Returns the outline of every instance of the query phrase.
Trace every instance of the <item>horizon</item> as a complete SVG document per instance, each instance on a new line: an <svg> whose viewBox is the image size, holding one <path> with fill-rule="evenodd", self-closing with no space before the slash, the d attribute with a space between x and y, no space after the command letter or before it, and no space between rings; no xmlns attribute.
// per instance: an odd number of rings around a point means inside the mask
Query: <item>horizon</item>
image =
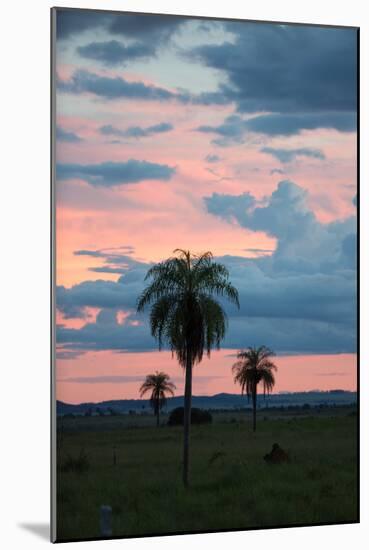
<svg viewBox="0 0 369 550"><path fill-rule="evenodd" d="M266 399L275 396L292 395L297 394L320 393L332 393L339 392L357 394L357 390L344 390L340 388L338 388L331 390L318 390L320 389L302 391L296 392L290 391L286 392L282 391L280 392L272 393L266 396ZM119 401L142 401L149 402L151 398L142 398L127 398L117 399L98 401L86 401L78 403L73 403L57 400L57 403L60 403L64 405L88 405L86 404L98 405L104 403ZM247 395L238 393L219 392L221 393L209 395L202 394L198 395L196 394L192 395L192 398L210 398L222 396L242 397L247 400ZM170 401L174 399L180 399L184 398L184 395L176 395L172 396L168 396L166 401ZM264 396L262 395L262 399L264 402Z"/></svg>

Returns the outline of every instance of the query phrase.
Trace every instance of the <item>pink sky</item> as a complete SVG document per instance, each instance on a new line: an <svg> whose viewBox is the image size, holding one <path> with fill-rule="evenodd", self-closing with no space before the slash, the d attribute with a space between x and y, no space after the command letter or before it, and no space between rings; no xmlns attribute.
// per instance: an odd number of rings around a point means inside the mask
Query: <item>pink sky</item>
<svg viewBox="0 0 369 550"><path fill-rule="evenodd" d="M56 184L57 210L56 224L57 284L69 289L84 281L117 281L120 274L91 272L90 268L102 268L102 258L74 254L76 250L101 250L130 245L134 251L131 257L141 262L156 262L168 257L175 248L185 248L197 252L210 249L215 256L258 257L251 249L262 249L271 255L277 249L278 239L269 232L252 230L239 223L210 213L203 199L214 193L235 196L249 192L256 200L267 202L281 180L289 180L307 192L306 207L323 227L332 222L345 222L356 214L352 200L356 192L356 133L325 129L305 130L287 137L246 133L242 142L223 147L213 144L214 135L194 130L201 125L220 126L235 110L235 104L217 105L180 104L175 101L160 102L125 98L111 101L88 93L70 94L57 92L57 124L64 132L76 135L79 139L57 141L56 155L58 164L96 165L106 162L124 163L131 159L170 166L177 170L168 181L149 180L112 186L95 186L82 179L58 180ZM68 378L115 376L143 376L157 369L163 369L176 378L181 376L181 370L167 352L118 353L106 351L88 351L72 359L57 361L57 398L72 403L137 396L138 382L100 383L62 382ZM88 70L103 78L123 78L128 82L139 82L176 92L170 73L188 75L191 67L184 57L170 51L162 65L159 53L152 61L131 62L114 68L84 59L76 54L76 45L85 44L90 35L82 35L61 43L57 57L57 72L62 79L69 79L76 69ZM334 353L323 355L277 356L278 371L275 391L292 391L341 388L352 390L356 388L356 355L351 353ZM210 361L206 359L195 370L194 393L237 392L229 372L235 350L226 349L213 353ZM100 127L110 125L122 132L133 126L145 128L169 121L174 130L138 139L120 137L113 144L114 136L102 135ZM187 83L191 93L215 91L225 76L193 63L194 78ZM265 147L287 150L309 149L323 151L324 159L300 156L286 164L261 150ZM58 322L66 328L81 329L88 320L84 318L66 318L58 312ZM205 35L194 27L192 38L200 44ZM88 307L90 323L95 321L99 308ZM217 155L220 161L211 163L205 160L208 155ZM183 35L176 39L185 48L187 38ZM183 393L182 381L177 381L178 392ZM123 310L118 315L123 316L133 313ZM217 41L221 44L225 39L222 33ZM346 280L341 269L336 274ZM276 169L284 172L271 174Z"/></svg>
<svg viewBox="0 0 369 550"><path fill-rule="evenodd" d="M182 370L170 352L124 353L102 352L89 352L75 360L58 360L57 399L65 402L76 403L89 401L96 402L112 399L139 398L138 390L146 375L157 370L164 370L173 378L177 387L176 394L183 395L184 382ZM281 356L274 359L277 367L275 392L284 391L307 391L315 389L328 390L337 389L356 390L356 354L336 354L333 355ZM232 364L236 361L235 350L224 349L213 352L210 359L206 358L194 368L193 389L194 395L212 395L218 393L239 393L239 387L234 384L231 373ZM63 380L77 378L93 378L128 375L138 378L132 381L119 381L99 383L63 382Z"/></svg>

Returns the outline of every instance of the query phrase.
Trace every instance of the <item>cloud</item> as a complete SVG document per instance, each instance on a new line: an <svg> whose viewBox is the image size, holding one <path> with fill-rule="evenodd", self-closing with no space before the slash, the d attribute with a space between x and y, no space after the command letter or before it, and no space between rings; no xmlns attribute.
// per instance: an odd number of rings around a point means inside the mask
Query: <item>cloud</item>
<svg viewBox="0 0 369 550"><path fill-rule="evenodd" d="M56 351L56 359L59 360L73 360L78 358L79 357L84 354L84 351L80 350L71 350L60 348L59 347Z"/></svg>
<svg viewBox="0 0 369 550"><path fill-rule="evenodd" d="M89 30L106 27L111 21L111 17L108 13L100 12L94 10L72 9L65 9L57 8L56 25L57 40L63 40L68 39L74 35L79 35L84 32Z"/></svg>
<svg viewBox="0 0 369 550"><path fill-rule="evenodd" d="M172 36L182 25L186 24L188 20L179 17L167 15L141 14L131 14L127 13L114 16L109 27L109 31L114 34L124 36L128 38L134 38L141 37L151 43L163 45L167 43Z"/></svg>
<svg viewBox="0 0 369 550"><path fill-rule="evenodd" d="M117 256L121 256L123 252L123 254L134 254L135 248L131 245L122 245L117 247L105 248L97 250L89 250L85 249L77 250L73 253L76 255L82 255L86 256L104 258L109 257L112 255Z"/></svg>
<svg viewBox="0 0 369 550"><path fill-rule="evenodd" d="M93 186L111 187L123 184L136 183L146 180L160 180L167 181L175 174L175 168L165 165L131 159L125 162L105 162L98 164L90 164L86 165L71 163L64 163L57 164L56 170L58 180L81 179Z"/></svg>
<svg viewBox="0 0 369 550"><path fill-rule="evenodd" d="M228 22L223 24L227 31L233 33L235 41L196 47L187 53L188 58L197 60L212 68L223 71L228 81L228 88L223 89L230 101L236 102L237 111L246 113L265 112L289 113L298 112L304 113L342 111L356 111L356 63L357 31L353 29L315 27L307 26L258 24L243 22Z"/></svg>
<svg viewBox="0 0 369 550"><path fill-rule="evenodd" d="M356 344L356 221L354 217L327 224L320 223L309 208L307 192L292 182L282 181L271 195L259 200L249 193L234 196L215 194L205 200L208 211L248 230L263 231L277 239L276 250L254 250L256 258L225 256L216 259L227 266L231 280L239 292L241 306L239 312L224 301L223 305L229 317L229 329L222 346L235 348L266 343L278 352L301 353L333 353L354 352ZM79 312L81 317L86 307L101 309L95 323L87 323L80 329L58 327L58 342L70 350L104 349L140 351L156 349L156 343L150 333L147 314L135 314L137 298L145 286L144 278L150 266L118 251L87 250L76 253L102 259L103 268L124 269L124 275L117 281L85 281L69 288L57 287L57 307L67 316ZM128 312L123 324L117 322L117 311Z"/></svg>
<svg viewBox="0 0 369 550"><path fill-rule="evenodd" d="M321 150L317 149L306 148L290 149L277 148L269 147L263 147L260 151L264 153L269 154L273 156L282 163L288 163L294 161L297 157L301 157L301 156L315 159L324 160L325 156Z"/></svg>
<svg viewBox="0 0 369 550"><path fill-rule="evenodd" d="M80 94L89 93L93 95L106 100L133 99L145 101L157 101L161 102L173 100L182 104L209 105L222 105L228 102L227 98L220 92L203 92L199 94L192 94L185 90L181 89L174 91L136 81L129 81L120 76L103 76L84 69L78 69L67 79L63 79L57 76L57 86L59 93Z"/></svg>
<svg viewBox="0 0 369 550"><path fill-rule="evenodd" d="M92 350L139 351L147 351L157 348L151 335L148 323L137 322L137 316L132 313L126 318L123 323L118 323L117 316L118 308L110 309L102 309L98 315L95 323L87 323L79 329L67 328L63 326L58 326L56 336L58 344L62 344L70 350L81 350L85 351ZM133 301L136 301L137 295L133 295ZM119 283L114 283L110 286L112 288Z"/></svg>
<svg viewBox="0 0 369 550"><path fill-rule="evenodd" d="M237 115L231 115L225 119L225 120L222 124L217 126L207 125L201 125L194 130L204 133L217 134L221 137L213 140L212 143L221 146L226 146L240 143L244 143L244 137L246 130L245 121Z"/></svg>
<svg viewBox="0 0 369 550"><path fill-rule="evenodd" d="M225 303L224 306L230 315L241 318L228 334L225 345L237 347L243 331L249 341L257 344L261 337L281 351L332 352L354 351L356 343L356 219L352 217L340 222L325 224L319 222L307 205L307 192L291 181L282 181L271 195L258 200L250 194L232 195L214 194L204 200L209 212L254 231L263 231L277 239L277 246L273 254L247 260L235 257L225 257L221 260L226 264L231 274L233 284L239 289L241 309L236 315ZM288 334L292 340L288 344Z"/></svg>
<svg viewBox="0 0 369 550"><path fill-rule="evenodd" d="M200 62L223 73L226 80L215 94L221 93L225 102L235 105L237 114L227 118L221 126L200 126L199 131L215 133L221 136L212 142L221 146L243 143L247 133L259 133L271 136L291 136L305 130L332 129L342 132L353 132L357 129L356 114L357 30L347 29L286 25L257 24L244 22L225 22L223 27L234 35L234 41L196 47L186 53L187 59Z"/></svg>
<svg viewBox="0 0 369 550"><path fill-rule="evenodd" d="M57 307L67 319L76 317L85 318L85 311L87 307L92 307L100 309L112 308L111 309L128 311L135 310L136 306L137 297L144 288L144 278L151 264L142 263L123 254L110 256L109 255L95 256L92 250L90 256L94 258L101 257L103 264L100 271L109 273L113 271L123 274L117 282L104 280L90 281L84 281L69 288L62 286L58 286L56 290L56 299ZM76 251L77 255L89 255L80 253L88 251ZM96 271L96 268L89 269Z"/></svg>
<svg viewBox="0 0 369 550"><path fill-rule="evenodd" d="M259 256L267 256L273 253L273 249L255 248L246 248L245 251L250 252Z"/></svg>
<svg viewBox="0 0 369 550"><path fill-rule="evenodd" d="M163 88L145 84L141 82L136 82L128 81L119 76L113 77L99 75L83 69L79 69L74 72L68 80L57 79L58 90L65 93L78 94L89 93L107 100L112 100L125 98L152 101L167 101L173 99L183 102L189 102L189 96L184 93L175 93Z"/></svg>
<svg viewBox="0 0 369 550"><path fill-rule="evenodd" d="M219 156L215 154L209 154L205 157L205 161L209 163L215 163L220 161L221 160Z"/></svg>
<svg viewBox="0 0 369 550"><path fill-rule="evenodd" d="M314 130L319 128L332 129L344 132L351 132L356 130L356 115L353 113L336 113L304 114L274 114L262 115L251 118L245 119L238 115L232 115L226 118L222 124L216 126L208 125L201 125L195 129L200 132L214 134L220 136L211 142L217 145L224 147L236 144L243 144L248 134L259 133L271 136L287 136L298 134L303 130Z"/></svg>
<svg viewBox="0 0 369 550"><path fill-rule="evenodd" d="M284 173L285 172L281 169L275 168L271 170L270 171L270 175L279 174L279 175L283 175Z"/></svg>
<svg viewBox="0 0 369 550"><path fill-rule="evenodd" d="M123 65L137 59L150 57L154 53L151 45L137 42L126 46L126 45L115 40L110 41L102 42L93 42L77 48L79 55L84 58L101 62L109 66L119 65Z"/></svg>
<svg viewBox="0 0 369 550"><path fill-rule="evenodd" d="M118 248L97 250L78 250L74 252L74 255L79 256L87 256L95 258L99 258L104 262L104 266L90 267L89 271L100 273L108 273L125 274L130 269L134 267L139 268L143 267L147 268L148 264L133 259L131 255L133 254L134 248L130 246L123 246Z"/></svg>
<svg viewBox="0 0 369 550"><path fill-rule="evenodd" d="M110 376L98 376L90 377L86 376L82 377L71 377L57 380L58 382L69 383L94 384L98 384L107 383L109 384L120 383L143 382L144 376L124 375L112 375Z"/></svg>
<svg viewBox="0 0 369 550"><path fill-rule="evenodd" d="M288 114L274 114L262 115L254 117L245 121L245 130L256 133L260 133L271 136L290 136L299 133L304 130L327 129L333 129L342 132L352 132L356 131L357 125L357 120L356 113L352 112L329 112L320 114L310 113Z"/></svg>
<svg viewBox="0 0 369 550"><path fill-rule="evenodd" d="M155 134L165 133L173 130L172 124L164 122L157 124L146 127L133 126L128 128L125 130L121 130L111 125L105 125L99 128L100 133L104 135L110 135L119 137L130 138L136 138L147 137L151 136Z"/></svg>
<svg viewBox="0 0 369 550"><path fill-rule="evenodd" d="M167 44L172 36L187 20L183 18L163 15L147 14L117 13L112 14L107 12L79 9L73 9L57 8L57 39L64 40L80 34L86 31L92 31L98 29L102 29L108 33L130 39L139 37L142 42L146 41L151 45L153 49Z"/></svg>
<svg viewBox="0 0 369 550"><path fill-rule="evenodd" d="M56 140L64 142L75 143L83 141L77 134L64 130L62 127L58 126L56 128Z"/></svg>
<svg viewBox="0 0 369 550"><path fill-rule="evenodd" d="M237 223L246 228L255 231L263 231L269 235L277 238L278 242L276 250L270 260L274 270L299 273L330 272L345 266L344 254L342 247L344 239L356 232L356 222L354 216L343 221L326 224L320 223L310 209L307 202L308 195L306 191L291 181L285 180L278 183L277 189L268 197L258 200L249 193L244 193L240 195L227 195L215 193L204 199L208 212L221 217L232 223ZM355 269L354 263L350 268Z"/></svg>

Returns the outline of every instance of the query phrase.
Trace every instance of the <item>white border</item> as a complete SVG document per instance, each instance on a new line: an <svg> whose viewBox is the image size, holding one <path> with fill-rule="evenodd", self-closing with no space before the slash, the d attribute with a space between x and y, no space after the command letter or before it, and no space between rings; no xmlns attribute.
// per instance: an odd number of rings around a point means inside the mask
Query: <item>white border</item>
<svg viewBox="0 0 369 550"><path fill-rule="evenodd" d="M30 524L44 532L49 519L49 303L49 198L49 137L50 133L49 118L49 29L51 0L19 0L3 4L1 15L1 108L2 165L1 178L2 194L0 219L2 244L1 292L2 377L1 484L0 510L2 543L6 549L25 548L32 550L48 542L20 525ZM149 547L153 550L200 548L205 544L218 548L231 545L235 550L246 547L300 549L322 548L328 544L336 549L363 548L365 538L369 541L369 476L367 467L369 455L368 421L369 401L366 397L368 389L369 338L364 337L368 328L368 260L369 248L366 243L369 225L368 156L368 82L369 20L366 2L357 0L341 3L324 0L310 0L304 3L289 0L248 2L232 0L216 5L211 0L119 0L71 0L59 4L71 7L97 8L297 22L361 26L361 249L361 304L362 326L361 369L362 524L357 525L321 527L219 534L87 543L79 543L79 547L123 544L127 550Z"/></svg>

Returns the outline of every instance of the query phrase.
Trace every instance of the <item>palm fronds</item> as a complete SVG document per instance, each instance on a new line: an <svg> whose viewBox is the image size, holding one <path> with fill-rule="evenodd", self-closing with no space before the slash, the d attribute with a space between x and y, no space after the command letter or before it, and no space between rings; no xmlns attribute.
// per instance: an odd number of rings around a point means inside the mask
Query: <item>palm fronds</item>
<svg viewBox="0 0 369 550"><path fill-rule="evenodd" d="M140 397L143 397L146 393L151 392L150 400L150 404L156 415L165 406L167 399L167 394L174 396L174 391L176 388L175 384L171 382L168 374L156 371L154 374L147 375L145 380L141 386L139 391L140 393Z"/></svg>
<svg viewBox="0 0 369 550"><path fill-rule="evenodd" d="M160 350L165 343L176 355L181 366L186 367L188 357L192 364L199 363L202 359L205 349L208 355L213 347L218 347L225 334L227 323L226 315L220 304L215 300L214 296L226 298L239 307L238 293L228 280L229 274L227 269L221 264L214 262L211 252L205 252L198 255L193 255L188 251L180 249L175 249L174 256L153 266L148 272L145 279L151 281L139 298L137 304L137 309L140 313L150 306L150 319L151 333L158 341Z"/></svg>

